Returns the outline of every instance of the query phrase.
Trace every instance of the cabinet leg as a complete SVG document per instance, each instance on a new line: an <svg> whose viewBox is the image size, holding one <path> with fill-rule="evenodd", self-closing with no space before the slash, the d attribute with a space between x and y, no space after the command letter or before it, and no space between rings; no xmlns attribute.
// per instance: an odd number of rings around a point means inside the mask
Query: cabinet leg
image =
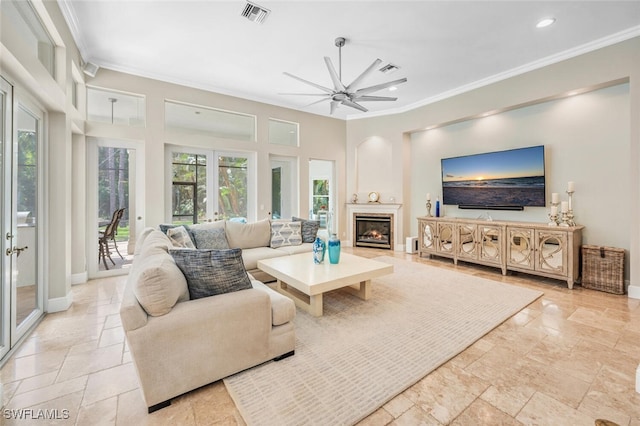
<svg viewBox="0 0 640 426"><path fill-rule="evenodd" d="M574 284L574 281L572 277L567 280L569 290L570 289L572 289Z"/></svg>

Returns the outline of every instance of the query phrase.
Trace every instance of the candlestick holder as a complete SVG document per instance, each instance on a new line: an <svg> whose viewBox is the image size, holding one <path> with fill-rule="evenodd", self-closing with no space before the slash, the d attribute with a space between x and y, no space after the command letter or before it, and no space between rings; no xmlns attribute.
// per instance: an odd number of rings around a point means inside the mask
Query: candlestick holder
<svg viewBox="0 0 640 426"><path fill-rule="evenodd" d="M562 227L567 227L571 226L569 223L569 221L568 212L561 212L561 223L558 225Z"/></svg>
<svg viewBox="0 0 640 426"><path fill-rule="evenodd" d="M427 217L432 217L431 210L432 205L430 200L427 200L426 204L427 212Z"/></svg>
<svg viewBox="0 0 640 426"><path fill-rule="evenodd" d="M572 206L572 196L575 191L571 190L567 190L568 197L568 201L567 222L567 226L576 226L576 222L574 220L574 216Z"/></svg>
<svg viewBox="0 0 640 426"><path fill-rule="evenodd" d="M553 214L549 213L549 217L551 221L547 224L550 226L557 226L561 223L560 216L557 212L558 212L558 210L559 202L550 202L551 206L555 207L556 214Z"/></svg>

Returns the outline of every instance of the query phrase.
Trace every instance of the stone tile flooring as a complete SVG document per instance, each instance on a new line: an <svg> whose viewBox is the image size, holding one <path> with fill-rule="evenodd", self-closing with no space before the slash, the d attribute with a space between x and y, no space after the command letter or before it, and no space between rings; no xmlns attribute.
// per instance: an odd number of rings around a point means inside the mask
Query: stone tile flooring
<svg viewBox="0 0 640 426"><path fill-rule="evenodd" d="M640 361L640 300L575 287L570 291L563 282L520 274L503 277L499 270L461 263L456 267L449 260L421 259L414 255L371 249L344 248L349 252L368 257L390 255L543 291L544 295L461 353L362 421L361 425L475 425L520 424L543 425L593 425L596 419L607 419L621 425L640 426L640 394L635 392L635 373ZM68 311L48 315L0 371L5 407L0 413L0 423L7 425L46 424L110 425L244 425L243 421L221 381L174 399L171 406L148 416L122 331L118 311L125 276L98 280L72 287L74 304ZM13 409L31 409L34 416L40 408L60 418L52 421L12 419Z"/></svg>

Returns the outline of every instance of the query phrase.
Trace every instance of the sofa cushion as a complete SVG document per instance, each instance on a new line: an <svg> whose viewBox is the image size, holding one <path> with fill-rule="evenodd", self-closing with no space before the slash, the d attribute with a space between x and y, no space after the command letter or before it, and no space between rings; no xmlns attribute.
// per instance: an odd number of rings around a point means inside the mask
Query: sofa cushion
<svg viewBox="0 0 640 426"><path fill-rule="evenodd" d="M298 221L302 223L302 243L312 243L315 241L320 224L319 220L308 220L300 218L294 216L292 219L294 221Z"/></svg>
<svg viewBox="0 0 640 426"><path fill-rule="evenodd" d="M308 252L309 253L313 252L312 243L302 243L301 245L293 246L287 246L279 247L273 251L281 252L282 254L291 255Z"/></svg>
<svg viewBox="0 0 640 426"><path fill-rule="evenodd" d="M269 247L256 247L258 248L246 249L242 250L242 256L244 265L247 271L253 270L257 269L257 261L287 255L286 251L282 251L279 249L273 249Z"/></svg>
<svg viewBox="0 0 640 426"><path fill-rule="evenodd" d="M184 301L187 288L187 283L185 277L169 254L161 250L148 250L135 261L135 266L131 271L131 279L133 283L133 291L140 304L150 316L160 316L168 313L178 301ZM145 244L149 242L150 237L146 237Z"/></svg>
<svg viewBox="0 0 640 426"><path fill-rule="evenodd" d="M146 227L139 235L136 239L135 247L134 252L134 256L137 256L141 254L143 244L146 239L155 229L156 228L150 227Z"/></svg>
<svg viewBox="0 0 640 426"><path fill-rule="evenodd" d="M195 241L195 246L199 249L215 249L219 250L226 249L230 249L225 234L225 228L201 228L190 228Z"/></svg>
<svg viewBox="0 0 640 426"><path fill-rule="evenodd" d="M187 230L184 226L179 226L177 227L168 229L166 234L171 241L174 247L191 248L191 249L196 247L192 239Z"/></svg>
<svg viewBox="0 0 640 426"><path fill-rule="evenodd" d="M242 261L242 249L216 250L202 250L174 249L169 252L174 258L178 266L186 278L191 299L195 299L252 288L250 281Z"/></svg>
<svg viewBox="0 0 640 426"><path fill-rule="evenodd" d="M140 256L143 257L149 254L156 253L168 253L169 249L173 247L173 245L171 241L165 234L158 230L154 230L153 232L149 233L143 242L140 251Z"/></svg>
<svg viewBox="0 0 640 426"><path fill-rule="evenodd" d="M271 223L271 233L270 248L276 248L284 246L290 246L299 245L302 243L301 230L301 222L288 222L278 221Z"/></svg>
<svg viewBox="0 0 640 426"><path fill-rule="evenodd" d="M263 283L256 280L252 280L252 287L265 292L270 295L272 315L272 326L278 326L291 321L295 318L296 312L295 303L289 298L273 290Z"/></svg>
<svg viewBox="0 0 640 426"><path fill-rule="evenodd" d="M226 222L226 235L230 248L237 248L246 249L260 247L267 247L270 245L271 231L270 221L267 219L248 224L229 221Z"/></svg>

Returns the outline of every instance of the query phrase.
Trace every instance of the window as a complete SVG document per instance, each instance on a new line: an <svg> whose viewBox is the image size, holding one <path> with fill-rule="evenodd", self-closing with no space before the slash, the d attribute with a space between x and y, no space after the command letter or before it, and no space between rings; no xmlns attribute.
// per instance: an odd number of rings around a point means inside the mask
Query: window
<svg viewBox="0 0 640 426"><path fill-rule="evenodd" d="M299 124L297 123L274 119L269 118L269 144L275 144L291 146L299 146Z"/></svg>
<svg viewBox="0 0 640 426"><path fill-rule="evenodd" d="M246 219L248 215L247 207L248 171L248 159L245 157L238 157L218 156L218 190L219 208L218 206L219 219L227 220L233 218Z"/></svg>
<svg viewBox="0 0 640 426"><path fill-rule="evenodd" d="M145 98L141 95L130 94L102 89L94 88L87 88L87 117L89 121L93 121L138 127L145 127L145 111L146 105Z"/></svg>
<svg viewBox="0 0 640 426"><path fill-rule="evenodd" d="M173 153L172 160L172 223L189 224L201 222L205 220L207 215L206 202L206 173L207 159L205 155L182 153Z"/></svg>
<svg viewBox="0 0 640 426"><path fill-rule="evenodd" d="M184 104L170 101L165 101L165 129L185 133L199 135L207 135L219 138L229 139L252 142L256 142L256 117L252 115L222 110L201 106Z"/></svg>
<svg viewBox="0 0 640 426"><path fill-rule="evenodd" d="M221 152L173 146L168 148L168 155L171 160L170 166L171 180L166 182L170 185L171 204L169 213L172 223L186 224L207 222L215 220L223 220L254 221L256 217L255 208L256 203L255 176L255 155L246 153Z"/></svg>
<svg viewBox="0 0 640 426"><path fill-rule="evenodd" d="M34 55L46 69L51 76L55 78L55 44L29 1L6 1L2 0L0 3L2 13L9 17L8 22L15 23L15 30L19 32L22 39L28 47L28 52Z"/></svg>

